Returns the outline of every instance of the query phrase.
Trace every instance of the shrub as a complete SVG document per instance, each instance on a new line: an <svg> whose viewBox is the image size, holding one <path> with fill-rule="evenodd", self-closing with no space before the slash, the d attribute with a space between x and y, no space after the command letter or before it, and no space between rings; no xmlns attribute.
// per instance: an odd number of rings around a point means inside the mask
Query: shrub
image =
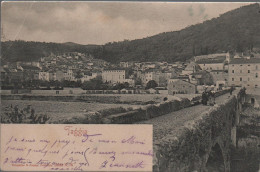
<svg viewBox="0 0 260 172"><path fill-rule="evenodd" d="M105 110L97 111L102 115L100 116L104 117L114 114L122 113L128 111L128 110L122 107L117 107L117 108L103 109Z"/></svg>

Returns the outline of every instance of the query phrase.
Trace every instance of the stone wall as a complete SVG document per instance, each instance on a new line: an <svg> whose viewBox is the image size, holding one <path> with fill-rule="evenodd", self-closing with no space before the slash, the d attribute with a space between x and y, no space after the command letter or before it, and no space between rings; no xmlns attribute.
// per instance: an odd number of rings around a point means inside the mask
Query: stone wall
<svg viewBox="0 0 260 172"><path fill-rule="evenodd" d="M14 95L1 95L1 99L4 100L28 100L47 101L66 101L70 102L79 101L91 102L108 103L106 102L112 103L116 103L120 102L120 96L105 96L85 95L66 95L68 96L60 95L54 95L50 96L40 95L24 95L20 94L18 95L12 94Z"/></svg>
<svg viewBox="0 0 260 172"><path fill-rule="evenodd" d="M124 124L130 124L136 122L150 119L156 117L164 115L172 112L198 104L201 100L201 96L196 97L199 98L190 100L186 98L181 98L180 102L179 100L166 101L156 104L151 105L147 105L143 107L138 110L121 113L108 116L109 117L104 118L102 123ZM216 97L220 96L227 93L230 90L224 90L216 93Z"/></svg>
<svg viewBox="0 0 260 172"><path fill-rule="evenodd" d="M160 171L169 172L176 171L180 172L193 171L203 171L206 169L206 165L212 150L211 150L216 144L220 146L225 171L230 171L230 148L232 145L232 135L231 131L236 125L237 114L241 110L240 108L243 98L244 94L240 92L236 95L234 95L220 105L216 105L209 110L200 115L198 118L188 122L181 128L179 128L178 136L176 133L172 133L172 135L167 135L162 139L158 140L154 137L154 167L153 171Z"/></svg>
<svg viewBox="0 0 260 172"><path fill-rule="evenodd" d="M158 104L152 105L147 105L137 110L111 115L107 117L102 120L103 121L102 123L124 124L129 124L140 121L147 120L152 118L170 113L174 111L175 111L191 106L191 101L190 101L187 99L183 99L180 101L176 100L170 101L166 101Z"/></svg>

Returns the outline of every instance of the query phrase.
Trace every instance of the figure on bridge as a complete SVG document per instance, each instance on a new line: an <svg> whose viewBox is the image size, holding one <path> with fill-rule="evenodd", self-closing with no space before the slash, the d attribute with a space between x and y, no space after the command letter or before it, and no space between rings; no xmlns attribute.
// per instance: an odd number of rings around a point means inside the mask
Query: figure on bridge
<svg viewBox="0 0 260 172"><path fill-rule="evenodd" d="M208 97L209 103L210 106L214 106L215 102L215 92L210 90L208 93Z"/></svg>
<svg viewBox="0 0 260 172"><path fill-rule="evenodd" d="M203 105L207 105L208 97L206 92L205 90L202 94L202 103Z"/></svg>
<svg viewBox="0 0 260 172"><path fill-rule="evenodd" d="M231 85L230 92L230 94L231 96L234 89L233 85L232 87Z"/></svg>

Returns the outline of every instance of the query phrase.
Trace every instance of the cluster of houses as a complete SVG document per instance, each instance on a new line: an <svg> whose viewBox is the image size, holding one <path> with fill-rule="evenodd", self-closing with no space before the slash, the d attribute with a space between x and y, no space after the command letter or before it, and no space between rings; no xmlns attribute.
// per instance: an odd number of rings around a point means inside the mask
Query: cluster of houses
<svg viewBox="0 0 260 172"><path fill-rule="evenodd" d="M30 80L53 81L65 81L63 80L72 81L76 81L80 80L82 82L87 81L96 77L101 74L102 69L110 64L103 60L94 58L90 55L76 52L70 52L72 53L67 53L60 55L55 55L51 54L50 56L41 58L39 61L22 62L10 63L5 64L1 68L1 83L8 81L12 83L19 82Z"/></svg>
<svg viewBox="0 0 260 172"><path fill-rule="evenodd" d="M216 89L221 89L224 87L233 86L237 87L255 88L259 87L260 80L258 76L260 73L260 54L237 54L231 57L229 53L222 53L220 54L214 54L199 56L195 56L189 63L179 76L174 78L170 79L168 83L168 94L184 93L188 94L202 92L209 86L212 85Z"/></svg>
<svg viewBox="0 0 260 172"><path fill-rule="evenodd" d="M234 86L251 87L255 88L259 87L260 80L259 76L260 72L260 59L259 54L252 54L248 55L242 54L237 54L232 56L228 53L224 53L196 56L185 62L177 62L173 63L161 62L132 62L128 61L117 64L112 64L102 60L93 58L91 55L74 52L61 55L52 55L40 59L40 61L28 62L18 62L10 64L6 64L1 67L1 84L7 80L11 81L28 80L59 81L79 81L83 82L88 81L99 76L102 77L103 82L109 84L128 83L130 87L145 87L149 81L155 81L158 87L163 88L167 88L169 94L177 94L175 93L189 94L198 93L204 90L206 86L214 86L215 89L222 89L223 87Z"/></svg>

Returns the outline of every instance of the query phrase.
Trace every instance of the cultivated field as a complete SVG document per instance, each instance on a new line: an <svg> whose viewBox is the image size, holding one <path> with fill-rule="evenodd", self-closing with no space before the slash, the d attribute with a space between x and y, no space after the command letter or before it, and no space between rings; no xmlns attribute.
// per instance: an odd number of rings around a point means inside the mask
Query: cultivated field
<svg viewBox="0 0 260 172"><path fill-rule="evenodd" d="M1 103L1 114L5 112L6 107L11 106L12 103L12 106L18 105L19 110L24 108L28 106L26 105L31 105L31 107L35 109L35 113L38 114L46 114L50 116L51 117L50 121L55 121L65 119L67 119L71 117L81 116L85 113L91 111L97 111L110 108L123 107L123 108L134 107L142 107L139 105L117 104L107 104L95 103L75 102L66 102L46 101L39 101L19 100L2 100Z"/></svg>
<svg viewBox="0 0 260 172"><path fill-rule="evenodd" d="M168 100L172 100L182 98L188 98L190 99L197 95L188 95L178 94L174 96L170 95L160 94L92 94L88 96L93 96L93 97L97 96L102 99L103 95L105 97L119 97L118 102L113 103L108 101L104 101L104 103L92 102L67 101L55 101L51 100L47 101L39 100L2 100L1 105L1 115L9 111L7 107L18 105L19 110L23 109L29 105L35 110L35 114L42 115L46 114L52 118L47 122L51 123L55 122L69 119L73 117L84 117L87 112L93 112L102 110L106 109L123 107L125 109L130 107L134 108L138 108L148 104L155 104L165 101L163 100L167 97ZM74 95L70 95L72 100Z"/></svg>

